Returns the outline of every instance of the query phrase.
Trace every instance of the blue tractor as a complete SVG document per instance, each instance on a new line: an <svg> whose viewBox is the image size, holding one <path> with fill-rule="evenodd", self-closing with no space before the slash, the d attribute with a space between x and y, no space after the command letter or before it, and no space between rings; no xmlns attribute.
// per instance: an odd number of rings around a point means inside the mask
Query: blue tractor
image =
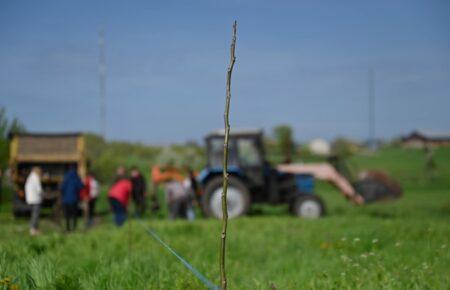
<svg viewBox="0 0 450 290"><path fill-rule="evenodd" d="M265 154L262 130L231 130L229 141L229 157L228 162L229 184L227 193L228 209L228 214L231 219L247 214L252 203L288 204L292 214L300 217L311 218L317 218L325 214L325 207L323 201L314 192L314 176L307 174L292 174L280 172L269 164L265 158ZM222 216L221 204L223 159L223 146L224 134L223 130L211 133L206 137L207 159L207 167L198 175L198 180L203 190L201 198L202 209L207 216L218 218Z"/></svg>

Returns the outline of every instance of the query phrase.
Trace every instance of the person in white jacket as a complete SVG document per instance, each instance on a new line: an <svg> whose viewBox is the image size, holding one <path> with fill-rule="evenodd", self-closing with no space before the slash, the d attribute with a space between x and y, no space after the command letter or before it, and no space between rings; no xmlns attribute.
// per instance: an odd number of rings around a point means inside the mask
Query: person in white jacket
<svg viewBox="0 0 450 290"><path fill-rule="evenodd" d="M39 233L38 229L39 225L40 210L42 201L42 196L43 194L41 182L41 169L38 167L33 167L26 181L25 186L25 194L26 202L31 206L30 235L35 235Z"/></svg>

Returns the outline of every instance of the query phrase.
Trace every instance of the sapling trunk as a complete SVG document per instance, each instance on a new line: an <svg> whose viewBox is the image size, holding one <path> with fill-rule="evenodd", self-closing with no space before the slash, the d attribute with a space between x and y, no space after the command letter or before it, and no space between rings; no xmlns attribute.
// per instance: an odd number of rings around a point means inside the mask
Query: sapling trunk
<svg viewBox="0 0 450 290"><path fill-rule="evenodd" d="M235 61L236 30L237 24L234 20L233 27L233 31L231 44L230 51L230 62L227 71L226 94L226 99L224 117L224 125L225 129L224 134L223 167L223 189L221 198L222 208L222 230L221 235L220 258L221 289L226 290L227 288L227 281L225 265L226 251L227 223L228 224L227 198L228 178L227 168L228 164L228 146L230 126L229 121L229 115L231 95L231 77Z"/></svg>

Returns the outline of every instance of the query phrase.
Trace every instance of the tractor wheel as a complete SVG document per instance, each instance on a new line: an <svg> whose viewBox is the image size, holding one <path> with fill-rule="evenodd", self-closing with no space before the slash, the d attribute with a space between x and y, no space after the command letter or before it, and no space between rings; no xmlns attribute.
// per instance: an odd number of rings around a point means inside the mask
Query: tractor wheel
<svg viewBox="0 0 450 290"><path fill-rule="evenodd" d="M235 218L244 215L248 212L250 205L250 196L247 187L238 179L232 176L230 176L228 180L227 200L228 210L228 218ZM222 207L221 203L222 187L223 181L222 177L216 177L208 182L205 187L204 193L202 199L202 206L205 213L208 217L222 218Z"/></svg>
<svg viewBox="0 0 450 290"><path fill-rule="evenodd" d="M291 206L291 210L293 214L299 217L304 218L315 219L325 215L325 206L323 202L319 197L315 195L309 194L308 195L304 194L305 195L300 195L295 198Z"/></svg>

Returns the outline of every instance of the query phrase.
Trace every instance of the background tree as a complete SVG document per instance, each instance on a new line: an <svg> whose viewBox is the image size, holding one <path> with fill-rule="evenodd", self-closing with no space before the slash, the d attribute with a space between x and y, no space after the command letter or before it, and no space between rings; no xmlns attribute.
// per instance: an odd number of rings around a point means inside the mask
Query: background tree
<svg viewBox="0 0 450 290"><path fill-rule="evenodd" d="M15 133L13 134L20 133L25 133L26 131L26 129L24 125L18 118L14 117L10 123L8 132L11 133Z"/></svg>
<svg viewBox="0 0 450 290"><path fill-rule="evenodd" d="M8 152L7 131L8 127L8 122L6 114L6 110L4 108L0 108L0 170L5 168L7 164Z"/></svg>
<svg viewBox="0 0 450 290"><path fill-rule="evenodd" d="M9 121L7 115L5 107L0 107L0 169L4 170L8 166L9 150L9 144L8 135L11 131L13 133L22 132L26 132L25 127L17 118L13 118L12 121Z"/></svg>
<svg viewBox="0 0 450 290"><path fill-rule="evenodd" d="M13 118L13 120L9 121L7 116L6 109L0 106L0 205L4 199L3 194L3 177L5 169L8 165L9 153L9 141L8 134L11 133L25 132L25 127L17 118Z"/></svg>
<svg viewBox="0 0 450 290"><path fill-rule="evenodd" d="M332 155L339 156L340 158L347 159L361 151L362 147L362 145L355 141L345 138L339 137L341 138L336 138L332 143L331 147Z"/></svg>
<svg viewBox="0 0 450 290"><path fill-rule="evenodd" d="M292 128L288 125L279 125L273 129L273 132L278 150L282 155L283 157L283 162L288 163L292 162L294 152L295 144L293 138L293 133Z"/></svg>

